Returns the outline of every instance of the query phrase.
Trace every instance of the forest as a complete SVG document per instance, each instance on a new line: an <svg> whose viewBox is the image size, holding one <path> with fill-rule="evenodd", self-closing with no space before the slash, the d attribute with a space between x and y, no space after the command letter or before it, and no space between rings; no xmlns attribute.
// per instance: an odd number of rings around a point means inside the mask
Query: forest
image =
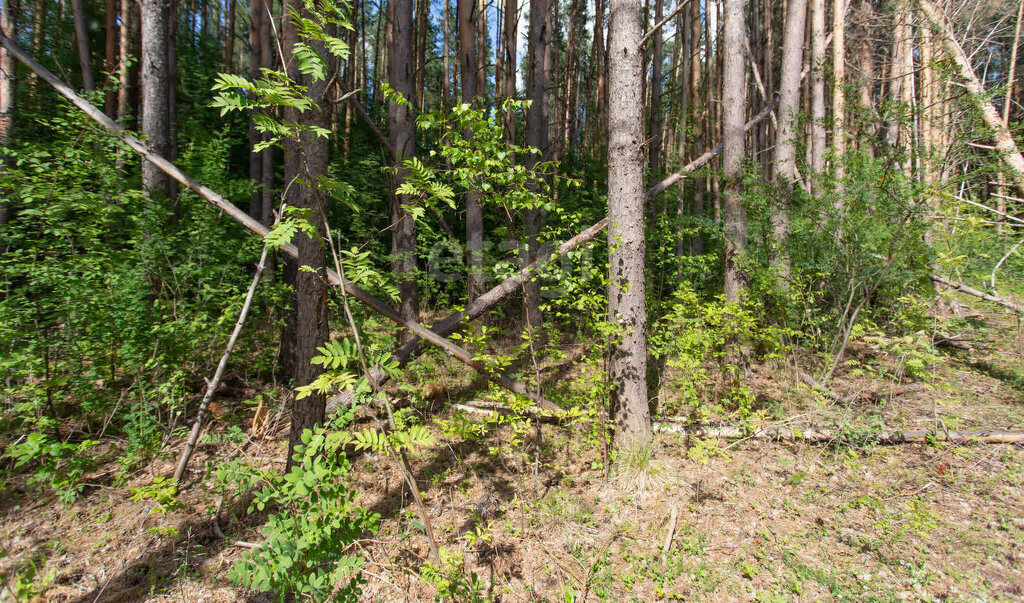
<svg viewBox="0 0 1024 603"><path fill-rule="evenodd" d="M616 601L1019 600L1024 594L1024 89L1019 73L1023 0L0 0L0 601Z"/></svg>

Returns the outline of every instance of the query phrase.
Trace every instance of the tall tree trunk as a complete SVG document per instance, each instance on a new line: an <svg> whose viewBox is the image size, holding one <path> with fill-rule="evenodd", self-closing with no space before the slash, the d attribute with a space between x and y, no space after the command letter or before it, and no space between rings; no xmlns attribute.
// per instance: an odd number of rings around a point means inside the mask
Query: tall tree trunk
<svg viewBox="0 0 1024 603"><path fill-rule="evenodd" d="M606 113L605 109L607 97L605 76L606 62L604 56L604 37L605 3L609 0L594 0L595 6L595 18L592 39L591 62L591 82L593 82L594 102L594 115L588 115L588 122L591 127L591 149L600 149L604 147L601 141L606 130Z"/></svg>
<svg viewBox="0 0 1024 603"><path fill-rule="evenodd" d="M130 83L131 70L129 65L132 35L131 24L131 0L121 0L120 7L120 36L118 64L118 77L117 108L116 117L120 124L127 127L128 123Z"/></svg>
<svg viewBox="0 0 1024 603"><path fill-rule="evenodd" d="M94 75L92 70L87 28L83 3L83 0L71 0L72 8L75 24L75 35L77 43L77 49L83 86L85 90L91 91L95 89L95 84Z"/></svg>
<svg viewBox="0 0 1024 603"><path fill-rule="evenodd" d="M236 0L227 0L227 21L224 36L223 48L224 56L223 62L225 71L231 74L234 70L235 26Z"/></svg>
<svg viewBox="0 0 1024 603"><path fill-rule="evenodd" d="M860 0L858 7L858 20L861 24L858 33L858 66L860 73L858 80L859 102L860 106L870 112L874 112L874 89L876 81L876 77L871 39L873 12L871 0ZM875 138L875 120L859 120L857 143L866 145L865 150L870 157L874 157L875 148L871 141Z"/></svg>
<svg viewBox="0 0 1024 603"><path fill-rule="evenodd" d="M549 6L549 0L531 0L529 26L526 97L531 103L526 115L526 144L539 150L540 154L530 154L526 161L528 169L532 169L537 163L547 159L549 152L549 131L550 105L547 91L549 87L549 72L547 68L551 35ZM538 236L545 222L546 212L542 208L524 210L524 217L528 242L523 265L533 262L539 251ZM543 319L540 309L540 282L531 278L524 286L524 317L530 326L536 327L541 325Z"/></svg>
<svg viewBox="0 0 1024 603"><path fill-rule="evenodd" d="M324 232L323 217L328 209L325 194L314 183L327 172L328 141L304 131L298 141L288 139L285 143L285 180L291 184L287 189L286 202L293 207L310 209L310 218L317 228L319 236L311 237L300 231L294 240L298 253L297 260L288 262L293 267L285 273L293 277L294 299L292 316L294 337L293 354L294 383L298 386L309 385L321 371L309 362L328 338L326 260L322 239ZM300 441L303 430L312 428L325 419L326 398L323 394L313 393L304 399L292 399L292 420L289 443L289 466L293 463L291 452ZM329 126L329 113L316 108L301 112L289 107L284 112L284 120L325 129ZM311 77L301 74L293 60L287 66L289 78L308 87L308 95L315 100L321 98L326 91L327 81L313 81ZM298 33L289 18L282 23L282 47L290 50L299 40ZM309 17L300 1L291 6L301 16ZM327 54L321 42L312 42L313 47L323 56ZM282 14L288 14L287 5Z"/></svg>
<svg viewBox="0 0 1024 603"><path fill-rule="evenodd" d="M12 136L16 106L16 96L17 84L15 59L6 48L0 47L0 152L10 144ZM0 31L8 38L12 40L18 40L18 32L17 23L19 10L16 2L6 1L0 3ZM0 226L6 225L10 219L10 211L6 198L1 198L0 203ZM0 159L0 172L7 170L12 159L5 154Z"/></svg>
<svg viewBox="0 0 1024 603"><path fill-rule="evenodd" d="M261 207L262 211L260 220L263 225L269 227L273 222L275 174L274 163L274 153L272 149L267 149L261 153L261 185L260 190L262 197ZM273 2L269 0L250 0L258 3L263 14L259 24L260 65L271 69L276 64L274 42L272 35L272 14ZM267 273L271 279L275 272L271 266ZM272 255L269 261L274 262L276 256Z"/></svg>
<svg viewBox="0 0 1024 603"><path fill-rule="evenodd" d="M897 105L896 114L889 116L886 132L886 143L897 152L899 165L905 164L905 158L900 151L905 150L907 146L906 134L903 132L901 115L908 107L900 104L904 99L904 92L911 73L906 70L906 59L904 55L907 45L905 41L907 37L911 35L909 24L910 15L907 11L907 2L899 2L894 13L895 23L893 27L890 65L888 75L888 88L887 93L890 100Z"/></svg>
<svg viewBox="0 0 1024 603"><path fill-rule="evenodd" d="M177 116L177 105L176 101L177 85L177 57L176 50L177 28L177 0L169 0L165 4L167 35L166 33L167 65L167 89L168 95L167 106L169 127L170 153L169 159L174 160L178 159ZM170 180L170 196L176 199L177 189L177 182Z"/></svg>
<svg viewBox="0 0 1024 603"><path fill-rule="evenodd" d="M119 0L106 0L105 5L105 62L104 69L108 75L112 75L116 72L118 60L118 42L117 38L118 34L117 21L119 6ZM104 111L109 116L116 116L117 106L117 90L110 86L105 84L106 89Z"/></svg>
<svg viewBox="0 0 1024 603"><path fill-rule="evenodd" d="M693 158L698 151L698 144L707 141L705 122L705 106L703 102L704 91L702 81L701 41L704 30L701 20L701 8L699 0L690 0L690 58L689 62L690 72L690 97L692 132L689 145L689 158ZM694 180L692 213L699 218L705 214L704 204L706 185L706 178ZM691 244L692 253L696 255L704 254L704 236L698 232L693 238Z"/></svg>
<svg viewBox="0 0 1024 603"><path fill-rule="evenodd" d="M649 113L650 143L648 147L648 161L650 182L660 181L662 145L662 81L663 43L662 29L660 28L653 34L651 55L652 59L650 107ZM654 0L655 4L654 24L660 23L663 17L663 0Z"/></svg>
<svg viewBox="0 0 1024 603"><path fill-rule="evenodd" d="M260 32L262 20L266 18L265 11L265 5L263 0L249 0L249 68L249 74L250 80L255 81L261 76L261 45ZM249 169L250 179L257 183L262 183L262 154L267 151L256 152L251 149L262 140L261 133L255 128L255 120L250 116L249 125L249 142L250 146L249 161ZM262 191L257 188L250 197L249 215L255 219L260 220L262 216Z"/></svg>
<svg viewBox="0 0 1024 603"><path fill-rule="evenodd" d="M845 130L846 111L845 86L846 73L845 58L846 51L845 36L845 25L847 0L833 0L832 42L833 46L833 76L834 80L832 98L833 140L835 160L834 172L840 194L837 200L841 208L843 180L845 176L845 153L846 149Z"/></svg>
<svg viewBox="0 0 1024 603"><path fill-rule="evenodd" d="M392 269L398 283L400 302L400 312L406 320L419 322L418 296L416 273L416 227L414 219L403 207L411 204L410 195L397 195L397 189L408 179L409 171L403 161L414 157L415 147L415 130L413 114L408 106L392 101L389 105L388 118L390 143L396 154L395 165L396 172L392 179L391 209L392 229L391 253L393 257ZM414 81L412 53L413 32L413 9L411 0L391 0L388 4L390 13L388 21L388 81L393 89L407 99L414 96ZM400 345L409 342L414 334L403 328L400 333ZM419 0L420 4L425 6L425 0Z"/></svg>
<svg viewBox="0 0 1024 603"><path fill-rule="evenodd" d="M563 121L565 125L565 130L564 144L566 149L571 149L575 147L577 140L578 90L579 75L575 67L578 61L578 35L581 25L580 21L585 5L578 0L571 0L570 8L569 25L565 65L566 81L566 101Z"/></svg>
<svg viewBox="0 0 1024 603"><path fill-rule="evenodd" d="M612 385L610 414L615 428L615 440L620 446L648 442L653 435L648 400L644 260L645 254L643 197L643 159L642 58L639 46L642 20L640 0L610 0L608 54L613 57L608 66L608 84L615 93L610 96L608 139L609 272L608 299L609 321L618 328L609 356L609 379Z"/></svg>
<svg viewBox="0 0 1024 603"><path fill-rule="evenodd" d="M679 100L676 110L676 143L677 147L675 162L676 166L683 166L686 162L689 138L688 129L691 123L690 114L690 100L692 93L691 66L690 62L693 40L690 34L690 8L678 15L677 19L676 42L674 50L674 65L675 79L680 91L678 96ZM686 193L686 179L681 179L676 194L676 221L681 224L688 210L688 203ZM676 232L676 255L681 258L686 252L687 237L681 232ZM697 4L699 9L698 0L691 0L691 4Z"/></svg>
<svg viewBox="0 0 1024 603"><path fill-rule="evenodd" d="M449 106L449 94L451 83L450 60L450 49L449 45L450 35L450 0L444 0L443 11L443 66L442 89L442 100L445 107Z"/></svg>
<svg viewBox="0 0 1024 603"><path fill-rule="evenodd" d="M416 49L415 58L416 62L415 73L415 84L412 88L413 96L417 101L415 105L421 113L425 111L426 103L425 66L428 53L427 42L427 29L429 18L429 0L417 0L417 18Z"/></svg>
<svg viewBox="0 0 1024 603"><path fill-rule="evenodd" d="M168 70L168 49L166 13L163 0L140 0L142 49L141 53L142 131L149 145L157 154L167 157L171 156L171 126L169 108L170 88L170 78ZM159 193L169 198L172 194L171 180L155 165L143 159L142 168L142 184L147 191Z"/></svg>
<svg viewBox="0 0 1024 603"><path fill-rule="evenodd" d="M820 182L825 170L826 150L825 106L825 69L827 64L825 0L811 0L811 42L812 46L811 57L812 64L811 75L811 128L812 154L811 169L815 176L812 183L812 190L819 195L823 192Z"/></svg>
<svg viewBox="0 0 1024 603"><path fill-rule="evenodd" d="M477 79L476 88L481 106L487 106L487 61L488 57L487 44L487 23L486 0L477 0L477 4L475 13L476 37L476 56L477 62L475 74Z"/></svg>
<svg viewBox="0 0 1024 603"><path fill-rule="evenodd" d="M457 0L458 23L460 48L461 82L462 102L467 103L478 103L477 97L478 93L476 33L473 21L475 0ZM467 296L470 303L485 290L483 267L483 214L478 195L468 190L465 195L466 203L466 229L468 277L467 282Z"/></svg>
<svg viewBox="0 0 1024 603"><path fill-rule="evenodd" d="M780 278L779 284L784 290L788 288L791 274L789 248L790 221L789 216L789 200L797 177L796 158L800 103L802 59L807 8L807 0L788 0L783 37L783 45L780 84L779 121L772 175L775 180L785 188L772 211L773 238L772 266Z"/></svg>
<svg viewBox="0 0 1024 603"><path fill-rule="evenodd" d="M518 29L518 0L505 0L505 12L503 21L504 37L503 49L505 55L499 60L505 64L504 71L504 96L513 99L516 95L517 49ZM509 143L515 143L516 115L511 109L505 112L504 123L506 139Z"/></svg>
<svg viewBox="0 0 1024 603"><path fill-rule="evenodd" d="M744 297L748 286L748 276L742 263L747 244L747 212L741 199L745 133L744 127L747 102L747 88L745 78L744 53L745 36L744 29L744 0L724 0L722 98L729 102L723 102L722 119L723 141L722 166L722 205L725 235L725 298L731 302L738 302Z"/></svg>
<svg viewBox="0 0 1024 603"><path fill-rule="evenodd" d="M46 19L48 7L46 0L35 0L33 19L32 46L34 53L36 57L41 57L45 55L44 44L46 25ZM29 75L29 102L34 103L37 97L38 89L38 77L33 71Z"/></svg>

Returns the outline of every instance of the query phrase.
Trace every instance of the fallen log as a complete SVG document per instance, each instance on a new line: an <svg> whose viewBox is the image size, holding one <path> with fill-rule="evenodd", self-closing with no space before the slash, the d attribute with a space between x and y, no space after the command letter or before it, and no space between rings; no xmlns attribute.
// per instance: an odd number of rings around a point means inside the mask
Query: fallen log
<svg viewBox="0 0 1024 603"><path fill-rule="evenodd" d="M667 433L683 433L696 437L730 439L750 439L814 443L841 442L848 439L850 435L839 431L814 429L766 428L749 432L738 427L702 427L656 422L653 427L656 432ZM857 441L886 445L925 443L930 441L955 443L1020 444L1024 443L1024 431L996 430L956 431L928 430L913 430L901 431L898 430L871 435Z"/></svg>
<svg viewBox="0 0 1024 603"><path fill-rule="evenodd" d="M270 230L215 192L187 175L165 158L155 153L139 139L128 133L126 129L85 100L52 73L19 48L16 44L0 33L0 43L15 57L92 119L110 131L123 142L171 177L223 211L251 231L265 238ZM345 291L374 311L408 329L427 342L439 346L452 356L480 373L492 382L524 396L543 408L555 411L561 410L558 406L528 388L523 384L508 377L491 371L474 359L470 352L451 342L416 322L407 320L397 311L348 280L340 277L334 270L328 269L327 274L329 282L343 287ZM294 244L286 244L281 250L293 257L297 257L297 250Z"/></svg>
<svg viewBox="0 0 1024 603"><path fill-rule="evenodd" d="M931 275L930 278L934 281L950 288L967 294L996 304L1011 310L1019 314L1024 314L1024 306L1003 298L981 291L960 283L955 283L945 278L938 275Z"/></svg>

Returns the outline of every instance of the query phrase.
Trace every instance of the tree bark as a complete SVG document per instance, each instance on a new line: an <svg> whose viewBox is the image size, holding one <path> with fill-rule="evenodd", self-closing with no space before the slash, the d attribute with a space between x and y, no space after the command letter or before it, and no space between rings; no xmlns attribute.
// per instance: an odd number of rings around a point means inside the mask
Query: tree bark
<svg viewBox="0 0 1024 603"><path fill-rule="evenodd" d="M148 143L158 155L171 157L169 98L168 48L166 15L163 0L140 0L142 49L141 54L142 122L142 131ZM166 174L148 160L144 160L142 166L142 181L144 189L151 193L155 192L170 198L172 194L172 184Z"/></svg>
<svg viewBox="0 0 1024 603"><path fill-rule="evenodd" d="M487 45L487 14L486 10L487 4L487 0L477 0L477 4L475 12L476 40L476 57L477 63L475 73L477 79L476 88L481 106L487 106L487 60L488 56Z"/></svg>
<svg viewBox="0 0 1024 603"><path fill-rule="evenodd" d="M565 132L564 145L566 149L573 149L577 143L578 127L578 93L580 76L575 68L578 62L579 33L586 3L581 4L579 0L571 0L565 65L567 65L566 74L566 99L564 117Z"/></svg>
<svg viewBox="0 0 1024 603"><path fill-rule="evenodd" d="M551 38L549 8L549 0L531 0L528 45L528 65L526 98L531 102L526 118L526 146L538 148L540 154L530 154L526 160L527 169L533 169L538 163L547 159L549 151L549 84L546 63ZM526 209L524 215L527 243L524 255L524 264L529 264L539 251L539 234L544 225L546 212L542 208ZM541 326L543 319L540 309L540 282L532 279L524 284L524 319L533 327Z"/></svg>
<svg viewBox="0 0 1024 603"><path fill-rule="evenodd" d="M75 33L77 45L77 50L83 87L86 91L91 91L95 89L95 84L94 75L92 69L88 38L87 26L83 4L83 0L71 0L72 9L74 17Z"/></svg>
<svg viewBox="0 0 1024 603"><path fill-rule="evenodd" d="M771 220L773 228L772 267L780 277L779 284L784 290L788 289L791 273L789 249L790 222L789 215L789 203L797 176L796 158L799 123L802 59L807 8L807 0L788 0L784 31L780 80L779 120L772 176L784 189L772 210Z"/></svg>
<svg viewBox="0 0 1024 603"><path fill-rule="evenodd" d="M397 190L408 178L409 171L403 161L415 156L415 128L413 114L408 106L392 101L389 105L388 115L390 144L395 154L395 174L392 178L391 213L392 224L391 235L392 270L395 275L399 291L401 315L407 320L419 322L419 312L416 269L416 225L414 219L403 207L411 203L410 195L398 195ZM407 100L415 97L412 54L413 30L413 8L410 0L389 0L388 5L390 13L388 21L388 77L390 86ZM406 343L413 335L404 328L400 333L400 343ZM421 5L425 5L425 0L419 0Z"/></svg>
<svg viewBox="0 0 1024 603"><path fill-rule="evenodd" d="M615 94L610 97L608 134L609 278L608 290L609 322L617 326L609 356L609 379L612 386L610 414L615 427L615 442L621 446L649 441L652 436L650 411L648 402L644 260L645 254L643 197L643 159L642 56L639 43L641 36L641 0L609 0L608 55L615 58L608 63L608 84Z"/></svg>
<svg viewBox="0 0 1024 603"><path fill-rule="evenodd" d="M249 80L256 81L261 75L261 40L260 32L262 20L266 18L264 0L249 0L249 71ZM262 216L262 192L259 187L262 183L262 154L267 151L256 152L251 149L263 139L261 133L256 129L254 119L250 115L249 124L249 169L250 179L257 184L257 188L250 197L249 215L255 219L260 220Z"/></svg>
<svg viewBox="0 0 1024 603"><path fill-rule="evenodd" d="M722 205L725 235L725 296L727 301L738 302L745 296L749 281L747 273L742 263L747 244L747 221L746 210L741 197L743 172L742 165L744 154L744 120L747 103L747 88L745 80L744 53L745 36L744 29L744 0L724 0L724 22L722 90L723 105L722 112L723 147L722 160Z"/></svg>
<svg viewBox="0 0 1024 603"><path fill-rule="evenodd" d="M310 363L318 348L329 338L327 310L326 259L322 237L326 234L323 222L327 208L326 194L314 183L327 172L328 144L326 139L302 132L298 141L291 139L285 141L285 179L289 184L284 202L291 206L310 210L310 220L317 226L318 236L312 237L303 232L297 233L294 240L298 256L286 273L293 277L293 311L290 318L294 335L292 375L296 386L308 385L319 375L320 369ZM323 394L313 393L302 400L292 399L292 421L289 445L289 468L292 463L291 452L300 441L303 430L312 428L325 419L326 399ZM316 108L303 112L287 107L284 112L285 121L323 128L329 127L329 114ZM288 76L307 88L309 96L314 99L322 98L327 88L327 81L313 81L311 77L300 73L295 62L291 61L288 66ZM299 34L290 18L282 24L282 46L290 50L299 40ZM300 1L291 6L301 16L309 17ZM327 55L322 42L309 42L323 56Z"/></svg>
<svg viewBox="0 0 1024 603"><path fill-rule="evenodd" d="M604 56L604 37L605 3L609 0L594 0L595 8L595 18L592 39L591 62L591 81L593 85L594 101L593 99L594 115L588 115L588 124L592 133L590 148L599 150L605 146L600 142L606 129L606 113L605 108L607 99L605 75L606 63Z"/></svg>

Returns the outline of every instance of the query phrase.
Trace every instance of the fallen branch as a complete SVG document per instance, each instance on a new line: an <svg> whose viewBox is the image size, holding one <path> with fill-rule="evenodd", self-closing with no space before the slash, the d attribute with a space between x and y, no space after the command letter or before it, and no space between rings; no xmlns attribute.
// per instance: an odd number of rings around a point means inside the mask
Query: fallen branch
<svg viewBox="0 0 1024 603"><path fill-rule="evenodd" d="M176 484L180 482L196 446L201 429L205 421L209 405L219 385L230 356L235 346L249 312L254 295L263 273L268 255L268 246L264 245L254 276L245 297L242 308L231 335L212 378L207 384L207 388L196 415L190 434L185 443L173 476ZM284 209L282 206L282 212L278 214L278 221Z"/></svg>
<svg viewBox="0 0 1024 603"><path fill-rule="evenodd" d="M0 33L0 43L20 61L95 121L109 130L123 142L171 177L220 209L254 233L264 237L269 233L269 229L215 192L187 175L169 161L154 152L140 140L130 134L121 126L77 94L52 73L24 52L8 38ZM334 270L327 269L328 281L344 288L347 294L351 295L379 314L408 329L427 342L439 346L456 359L477 371L491 381L525 397L545 409L557 411L562 409L519 382L498 373L494 373L473 358L469 352L416 322L407 320L397 311L348 280L340 277ZM294 244L287 244L281 248L288 255L298 258L297 249Z"/></svg>
<svg viewBox="0 0 1024 603"><path fill-rule="evenodd" d="M1019 314L1024 314L1024 307L1007 299L1000 297L981 291L960 283L955 283L938 275L931 275L930 278L934 281L950 288L996 304L1011 310Z"/></svg>
<svg viewBox="0 0 1024 603"><path fill-rule="evenodd" d="M658 422L654 424L655 431L665 433L684 433L695 437L732 439L737 438L814 443L826 443L846 440L849 436L839 431L811 429L765 428L750 433L738 427L706 427L669 424ZM867 442L883 445L892 445L922 443L931 441L957 443L1016 444L1024 443L1024 431L992 430L960 431L910 430L885 432L866 437Z"/></svg>

